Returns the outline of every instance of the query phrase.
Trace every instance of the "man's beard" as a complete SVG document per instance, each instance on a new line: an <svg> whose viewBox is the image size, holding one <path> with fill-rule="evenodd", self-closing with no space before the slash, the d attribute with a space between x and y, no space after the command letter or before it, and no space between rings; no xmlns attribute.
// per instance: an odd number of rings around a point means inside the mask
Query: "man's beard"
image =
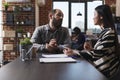
<svg viewBox="0 0 120 80"><path fill-rule="evenodd" d="M62 24L62 20L64 19L55 20L57 19L53 18L53 24L55 28L60 28Z"/></svg>

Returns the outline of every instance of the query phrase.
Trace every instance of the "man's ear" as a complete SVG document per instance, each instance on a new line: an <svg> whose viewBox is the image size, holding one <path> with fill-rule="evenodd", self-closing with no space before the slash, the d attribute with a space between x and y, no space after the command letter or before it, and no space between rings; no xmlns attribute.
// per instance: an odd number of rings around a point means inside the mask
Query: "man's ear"
<svg viewBox="0 0 120 80"><path fill-rule="evenodd" d="M53 16L50 12L49 17L49 19L52 19Z"/></svg>

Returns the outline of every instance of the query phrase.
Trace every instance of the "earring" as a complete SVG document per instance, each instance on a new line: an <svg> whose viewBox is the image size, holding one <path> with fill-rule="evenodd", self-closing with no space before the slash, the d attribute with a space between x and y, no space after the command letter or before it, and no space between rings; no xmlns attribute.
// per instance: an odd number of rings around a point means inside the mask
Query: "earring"
<svg viewBox="0 0 120 80"><path fill-rule="evenodd" d="M103 18L104 17L100 17L101 21Z"/></svg>

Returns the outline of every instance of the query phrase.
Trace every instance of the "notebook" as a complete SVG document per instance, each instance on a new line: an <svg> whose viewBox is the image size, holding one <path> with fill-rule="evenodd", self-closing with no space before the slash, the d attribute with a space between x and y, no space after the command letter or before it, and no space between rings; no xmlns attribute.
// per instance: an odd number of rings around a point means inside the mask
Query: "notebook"
<svg viewBox="0 0 120 80"><path fill-rule="evenodd" d="M51 58L60 58L61 56L61 58L65 57L69 57L65 54L42 54L42 57Z"/></svg>

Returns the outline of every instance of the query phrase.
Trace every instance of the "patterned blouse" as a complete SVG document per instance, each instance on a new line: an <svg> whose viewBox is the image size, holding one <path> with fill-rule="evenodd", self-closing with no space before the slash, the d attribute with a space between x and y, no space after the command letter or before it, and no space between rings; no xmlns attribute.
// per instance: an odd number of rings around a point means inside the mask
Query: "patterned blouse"
<svg viewBox="0 0 120 80"><path fill-rule="evenodd" d="M116 73L114 72L117 72L119 65L119 57L115 55L115 34L114 30L113 30L110 28L105 28L101 33L97 42L96 43L94 47L94 50L90 51L90 52L88 51L84 53L81 52L81 55L93 63L97 69L101 72L106 76L110 78L111 77ZM86 53L88 54L85 54Z"/></svg>

